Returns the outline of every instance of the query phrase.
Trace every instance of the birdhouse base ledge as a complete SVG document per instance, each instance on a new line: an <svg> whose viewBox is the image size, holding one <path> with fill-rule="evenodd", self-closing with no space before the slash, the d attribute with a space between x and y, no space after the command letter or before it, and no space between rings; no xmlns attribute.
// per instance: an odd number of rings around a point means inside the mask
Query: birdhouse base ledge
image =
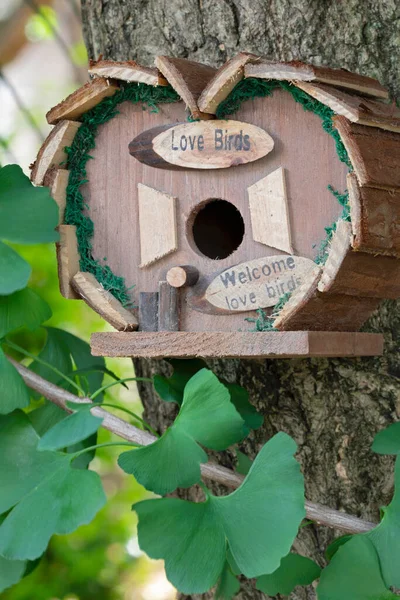
<svg viewBox="0 0 400 600"><path fill-rule="evenodd" d="M91 338L91 351L94 356L160 359L165 358L242 358L247 359L274 358L329 357L347 357L378 356L383 354L383 335L370 333L321 331L254 332L159 332L110 332L94 333Z"/></svg>

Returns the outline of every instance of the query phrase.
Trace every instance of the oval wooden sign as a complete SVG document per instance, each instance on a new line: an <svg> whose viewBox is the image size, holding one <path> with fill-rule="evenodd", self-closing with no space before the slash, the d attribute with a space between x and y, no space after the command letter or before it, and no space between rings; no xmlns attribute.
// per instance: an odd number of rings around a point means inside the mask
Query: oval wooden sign
<svg viewBox="0 0 400 600"><path fill-rule="evenodd" d="M310 259L303 257L288 255L279 255L255 259L226 269L213 279L206 289L204 297L211 305L220 309L232 312L244 312L274 306L284 294L293 292L303 283L304 277L319 267Z"/></svg>
<svg viewBox="0 0 400 600"><path fill-rule="evenodd" d="M129 153L141 162L159 168L176 168L215 169L226 168L254 161L263 157L273 149L274 142L271 136L264 130L257 126L248 123L230 120L210 120L188 123L183 123L150 129L137 136L129 145Z"/></svg>

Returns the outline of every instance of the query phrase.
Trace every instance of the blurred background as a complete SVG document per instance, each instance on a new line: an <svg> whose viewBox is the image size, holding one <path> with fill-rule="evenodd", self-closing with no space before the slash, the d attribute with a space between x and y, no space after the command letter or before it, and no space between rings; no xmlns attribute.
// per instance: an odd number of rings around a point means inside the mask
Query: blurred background
<svg viewBox="0 0 400 600"><path fill-rule="evenodd" d="M87 57L82 35L79 0L0 0L0 165L18 163L28 175L29 166L50 129L45 118L46 111L87 80ZM132 504L146 497L147 492L116 466L117 448L100 449L91 467L101 475L109 502L91 524L83 527L71 535L54 537L44 558L36 569L16 586L0 595L2 600L173 600L175 591L166 579L162 561L150 561L141 552L138 546L136 533L136 517L131 508ZM58 290L55 250L53 245L19 246L19 251L34 268L30 284L50 305L53 311L53 318L46 324L68 330L88 341L91 332L107 330L105 323L81 301L68 301L62 298ZM136 388L129 383L129 390L114 386L108 397L140 414L142 410ZM21 331L14 340L26 348L38 351L45 337L44 332ZM133 377L132 362L127 359L108 360L106 365L120 377ZM102 430L99 442L109 441L110 434Z"/></svg>

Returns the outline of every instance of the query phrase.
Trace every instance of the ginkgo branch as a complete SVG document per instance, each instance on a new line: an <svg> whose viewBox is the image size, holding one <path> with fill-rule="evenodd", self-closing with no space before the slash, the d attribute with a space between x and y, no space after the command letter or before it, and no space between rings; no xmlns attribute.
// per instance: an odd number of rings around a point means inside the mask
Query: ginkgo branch
<svg viewBox="0 0 400 600"><path fill-rule="evenodd" d="M319 524L353 534L366 532L373 528L376 524L328 507L306 500L305 505L307 518ZM67 406L67 402L84 403L92 402L89 398L79 397L49 382L13 359L8 357L23 378L27 386L39 393L64 410L70 413L71 409ZM130 442L134 442L142 446L146 446L155 442L157 438L148 432L141 430L136 427L117 417L100 407L94 406L91 413L95 416L103 419L102 427ZM214 481L231 488L238 488L244 480L243 476L231 470L211 462L201 465L202 478Z"/></svg>

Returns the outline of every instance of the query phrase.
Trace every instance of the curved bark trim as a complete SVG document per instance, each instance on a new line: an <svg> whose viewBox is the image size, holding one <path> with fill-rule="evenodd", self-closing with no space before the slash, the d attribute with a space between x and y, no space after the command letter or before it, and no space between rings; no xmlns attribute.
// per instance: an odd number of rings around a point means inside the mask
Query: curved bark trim
<svg viewBox="0 0 400 600"><path fill-rule="evenodd" d="M376 127L386 130L396 132L400 132L400 111L393 102L389 104L380 101L367 99L358 95L346 93L342 90L329 85L318 83L294 82L294 85L305 92L309 95L330 108L337 114L345 117L352 122L367 126Z"/></svg>
<svg viewBox="0 0 400 600"><path fill-rule="evenodd" d="M42 145L38 153L37 158L32 168L31 177L31 181L36 185L42 186L49 170L53 167L66 168L67 156L65 152L65 147L71 145L77 131L81 123L68 120L62 120L52 130ZM65 167L61 166L61 162L65 164Z"/></svg>
<svg viewBox="0 0 400 600"><path fill-rule="evenodd" d="M261 59L257 55L245 52L241 52L220 67L213 78L209 82L200 95L198 102L198 106L201 111L206 113L215 114L220 103L225 100L234 88L244 77L244 68L247 63L256 61Z"/></svg>
<svg viewBox="0 0 400 600"><path fill-rule="evenodd" d="M315 66L298 61L284 62L279 62L262 59L256 63L245 65L245 77L251 77L267 79L275 79L289 81L312 81L324 83L358 92L365 95L374 97L387 99L389 96L388 90L381 85L380 82L370 77L364 76L342 69L334 69L323 66Z"/></svg>
<svg viewBox="0 0 400 600"><path fill-rule="evenodd" d="M143 83L154 86L166 86L169 84L166 80L156 68L142 66L132 60L126 61L120 61L100 60L96 61L90 60L88 72L96 76L129 82Z"/></svg>
<svg viewBox="0 0 400 600"><path fill-rule="evenodd" d="M216 69L204 64L180 58L172 58L165 56L157 56L155 60L156 67L160 70L169 83L179 95L189 109L194 119L209 119L214 117L209 114L201 112L198 104L198 100L204 88L212 79L216 73Z"/></svg>
<svg viewBox="0 0 400 600"><path fill-rule="evenodd" d="M55 124L63 119L78 120L85 113L101 102L104 98L112 96L120 87L115 83L111 83L108 79L100 78L96 78L76 90L61 102L51 109L46 115L47 120L49 124Z"/></svg>

